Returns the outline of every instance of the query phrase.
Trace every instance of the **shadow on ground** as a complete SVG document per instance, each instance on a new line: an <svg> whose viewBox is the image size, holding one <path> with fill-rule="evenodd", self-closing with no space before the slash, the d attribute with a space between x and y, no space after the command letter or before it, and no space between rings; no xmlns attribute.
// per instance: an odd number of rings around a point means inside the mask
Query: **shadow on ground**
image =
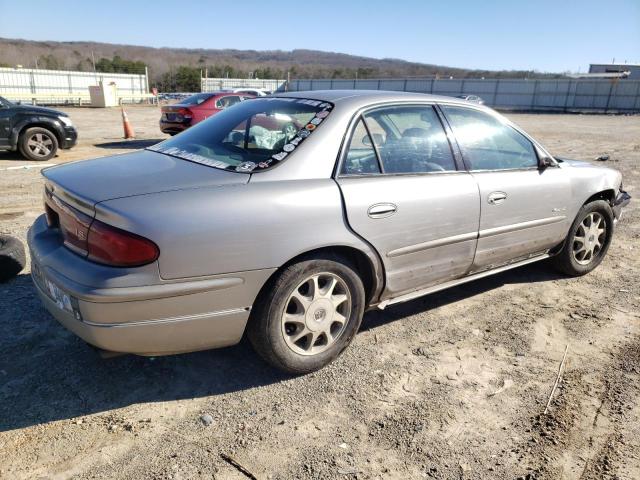
<svg viewBox="0 0 640 480"><path fill-rule="evenodd" d="M167 138L159 138L157 139L143 139L135 140L137 139L119 141L100 143L94 144L95 147L103 148L108 149L141 149L149 147L158 143L166 139Z"/></svg>
<svg viewBox="0 0 640 480"><path fill-rule="evenodd" d="M211 396L282 382L287 376L269 367L256 355L245 341L236 346L224 349L157 358L126 356L103 360L85 343L58 324L41 306L29 277L23 274L5 284L0 284L0 395L0 432L48 422L102 412L134 404ZM368 312L362 328L368 330L411 315L477 295L505 284L539 282L559 278L543 265L532 265L457 287L381 311Z"/></svg>
<svg viewBox="0 0 640 480"><path fill-rule="evenodd" d="M4 160L15 161L32 161L28 159L27 159L20 154L19 152L15 151L0 151L0 161ZM46 163L46 160L45 162L42 163Z"/></svg>

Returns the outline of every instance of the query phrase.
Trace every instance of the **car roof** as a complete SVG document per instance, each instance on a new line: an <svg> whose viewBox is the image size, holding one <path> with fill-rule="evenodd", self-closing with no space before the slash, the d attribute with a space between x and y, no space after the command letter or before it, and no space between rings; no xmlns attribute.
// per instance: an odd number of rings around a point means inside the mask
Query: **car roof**
<svg viewBox="0 0 640 480"><path fill-rule="evenodd" d="M275 96L282 97L306 98L336 103L348 103L353 104L351 106L398 101L426 101L456 103L468 105L467 101L449 96L395 91L373 90L313 90L311 91L301 91L281 93L274 94Z"/></svg>
<svg viewBox="0 0 640 480"><path fill-rule="evenodd" d="M216 96L229 95L233 95L239 93L243 93L241 92L237 92L233 90L229 89L231 90L222 90L207 92L203 92L195 95L208 94L206 95Z"/></svg>

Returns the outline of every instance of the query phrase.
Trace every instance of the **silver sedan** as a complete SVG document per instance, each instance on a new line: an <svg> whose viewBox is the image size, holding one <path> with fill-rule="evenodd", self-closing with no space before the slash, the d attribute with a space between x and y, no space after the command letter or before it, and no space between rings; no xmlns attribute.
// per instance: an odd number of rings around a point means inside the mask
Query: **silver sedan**
<svg viewBox="0 0 640 480"><path fill-rule="evenodd" d="M259 98L238 104L179 135L142 151L45 169L44 214L36 220L28 235L35 286L47 309L66 327L101 350L157 356L237 344L245 333L259 353L273 365L293 373L311 372L334 360L349 344L358 330L365 310L385 307L492 274L552 257L552 263L568 275L585 275L604 259L623 206L630 202L617 171L583 162L557 158L515 125L489 108L454 98L394 92L314 91Z"/></svg>

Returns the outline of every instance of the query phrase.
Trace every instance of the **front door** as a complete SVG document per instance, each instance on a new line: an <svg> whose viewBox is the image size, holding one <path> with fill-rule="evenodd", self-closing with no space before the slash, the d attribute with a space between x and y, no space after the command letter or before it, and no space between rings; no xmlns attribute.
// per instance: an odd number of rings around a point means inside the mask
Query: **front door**
<svg viewBox="0 0 640 480"><path fill-rule="evenodd" d="M543 252L559 244L566 235L573 219L567 217L567 207L570 199L571 187L564 171L556 167L540 168L536 150L532 142L512 126L485 112L470 107L442 105L442 109L451 125L469 170L478 183L481 202L481 212L478 243L472 271L477 271L497 266Z"/></svg>
<svg viewBox="0 0 640 480"><path fill-rule="evenodd" d="M476 182L471 174L457 168L448 139L436 111L429 105L415 106L395 106L374 109L359 117L354 124L337 180L343 194L348 222L351 228L377 249L385 268L386 280L385 299L462 276L471 268L476 245L480 208L479 194Z"/></svg>
<svg viewBox="0 0 640 480"><path fill-rule="evenodd" d="M0 98L0 148L3 148L9 146L9 140L11 129L11 119L15 113L13 108L11 108L8 104L4 104Z"/></svg>

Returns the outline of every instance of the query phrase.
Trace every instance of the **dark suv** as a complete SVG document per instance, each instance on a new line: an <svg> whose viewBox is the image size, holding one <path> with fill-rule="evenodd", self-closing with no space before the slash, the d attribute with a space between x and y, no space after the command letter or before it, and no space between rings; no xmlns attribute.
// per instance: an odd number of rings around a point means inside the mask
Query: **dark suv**
<svg viewBox="0 0 640 480"><path fill-rule="evenodd" d="M0 151L4 150L19 151L26 158L32 160L47 160L53 157L59 148L66 149L73 147L77 140L77 132L70 119L66 113L47 108L28 105L15 104L0 96Z"/></svg>

